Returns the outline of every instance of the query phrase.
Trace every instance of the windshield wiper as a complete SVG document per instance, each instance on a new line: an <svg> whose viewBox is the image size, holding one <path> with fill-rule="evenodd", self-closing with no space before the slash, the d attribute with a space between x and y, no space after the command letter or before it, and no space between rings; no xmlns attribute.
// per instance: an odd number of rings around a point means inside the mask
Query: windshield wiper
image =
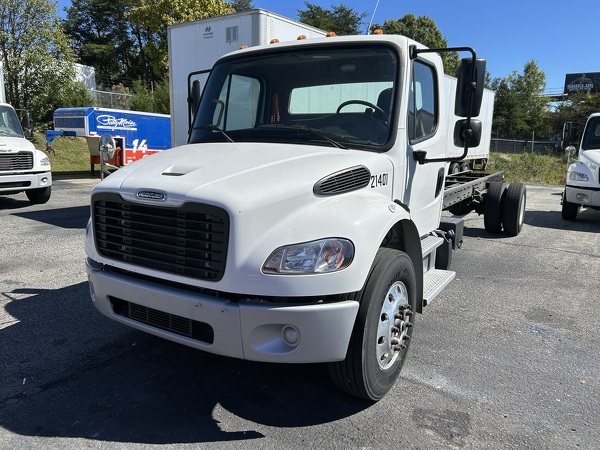
<svg viewBox="0 0 600 450"><path fill-rule="evenodd" d="M221 133L229 142L234 143L235 141L228 136L222 129L215 125L209 124L210 125L200 126L194 127L194 130L204 130L217 131Z"/></svg>
<svg viewBox="0 0 600 450"><path fill-rule="evenodd" d="M330 143L334 146L338 148L347 150L348 148L337 142L328 136L323 132L319 129L307 126L303 124L281 124L273 123L271 124L264 124L259 126L259 128L279 128L300 130L304 131L308 131L320 137Z"/></svg>

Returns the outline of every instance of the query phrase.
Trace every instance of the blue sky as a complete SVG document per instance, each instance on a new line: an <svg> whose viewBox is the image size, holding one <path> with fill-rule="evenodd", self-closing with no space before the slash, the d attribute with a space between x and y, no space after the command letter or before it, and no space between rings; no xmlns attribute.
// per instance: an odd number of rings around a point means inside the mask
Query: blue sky
<svg viewBox="0 0 600 450"><path fill-rule="evenodd" d="M600 0L580 0L575 2L550 0L465 1L461 0L380 0L372 23L382 24L387 19L396 20L409 13L419 16L424 15L432 18L448 41L448 46L472 46L480 57L487 59L487 67L493 78L507 76L516 70L521 73L525 64L533 59L545 73L548 89L562 90L566 73L587 73L600 72ZM305 9L304 0L254 0L254 6L297 20L297 11ZM366 23L370 20L378 0L313 0L308 2L326 8L343 4L360 13L367 12ZM71 5L69 0L58 0L61 16L63 7Z"/></svg>

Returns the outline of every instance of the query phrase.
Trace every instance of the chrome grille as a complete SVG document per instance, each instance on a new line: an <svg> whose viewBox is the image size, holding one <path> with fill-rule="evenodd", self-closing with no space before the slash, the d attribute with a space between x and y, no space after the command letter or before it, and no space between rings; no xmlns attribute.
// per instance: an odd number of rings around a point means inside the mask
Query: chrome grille
<svg viewBox="0 0 600 450"><path fill-rule="evenodd" d="M34 161L32 152L28 152L22 151L22 152L7 154L0 154L0 171L14 171L29 170L33 169L33 163Z"/></svg>
<svg viewBox="0 0 600 450"><path fill-rule="evenodd" d="M369 170L363 166L357 166L330 175L318 181L313 188L313 192L317 195L334 195L348 192L366 187L369 183L371 174Z"/></svg>
<svg viewBox="0 0 600 450"><path fill-rule="evenodd" d="M127 202L117 194L98 193L92 197L94 234L97 251L102 255L113 260L174 274L211 281L219 281L224 274L227 252L229 229L229 217L223 209L208 205L196 203L187 203L177 208L156 206Z"/></svg>

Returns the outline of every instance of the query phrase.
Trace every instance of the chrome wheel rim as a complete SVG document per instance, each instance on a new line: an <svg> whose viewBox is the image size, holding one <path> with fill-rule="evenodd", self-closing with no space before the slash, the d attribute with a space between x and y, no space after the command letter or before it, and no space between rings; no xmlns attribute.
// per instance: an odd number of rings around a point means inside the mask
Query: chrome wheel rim
<svg viewBox="0 0 600 450"><path fill-rule="evenodd" d="M397 281L390 286L382 305L379 318L376 341L376 356L380 369L384 370L388 369L396 363L401 353L406 347L406 342L409 338L410 318L412 312L410 309L407 289L403 282Z"/></svg>

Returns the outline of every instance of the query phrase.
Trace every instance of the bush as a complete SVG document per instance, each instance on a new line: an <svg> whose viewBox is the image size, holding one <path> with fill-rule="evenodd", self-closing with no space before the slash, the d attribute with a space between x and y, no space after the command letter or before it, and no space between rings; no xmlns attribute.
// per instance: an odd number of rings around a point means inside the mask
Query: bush
<svg viewBox="0 0 600 450"><path fill-rule="evenodd" d="M512 155L497 153L491 153L486 172L492 173L504 170L507 182L520 182L532 184L559 185L564 185L566 180L567 161L565 156L544 155L535 153L526 153L518 155Z"/></svg>

